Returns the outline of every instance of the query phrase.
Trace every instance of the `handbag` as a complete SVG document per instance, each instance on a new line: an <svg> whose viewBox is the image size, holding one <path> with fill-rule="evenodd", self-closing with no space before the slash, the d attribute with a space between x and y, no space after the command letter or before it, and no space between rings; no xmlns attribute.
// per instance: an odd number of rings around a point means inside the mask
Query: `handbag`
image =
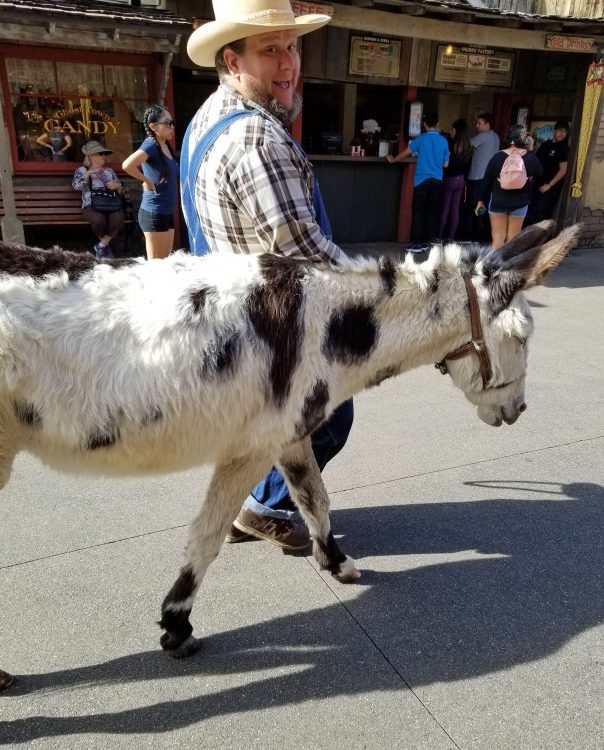
<svg viewBox="0 0 604 750"><path fill-rule="evenodd" d="M91 207L95 210L104 213L110 214L123 209L123 205L122 198L120 194L106 187L100 188L92 188L91 180L89 180L91 199Z"/></svg>

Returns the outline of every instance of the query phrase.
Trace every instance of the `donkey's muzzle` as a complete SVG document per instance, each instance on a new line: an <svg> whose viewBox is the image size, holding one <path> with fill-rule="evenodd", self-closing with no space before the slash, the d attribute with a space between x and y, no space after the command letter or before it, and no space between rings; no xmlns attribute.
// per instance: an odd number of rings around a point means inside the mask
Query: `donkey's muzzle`
<svg viewBox="0 0 604 750"><path fill-rule="evenodd" d="M516 422L521 413L523 413L527 408L526 402L522 402L518 407L514 406L511 413L509 413L505 406L502 410L503 419L508 426Z"/></svg>

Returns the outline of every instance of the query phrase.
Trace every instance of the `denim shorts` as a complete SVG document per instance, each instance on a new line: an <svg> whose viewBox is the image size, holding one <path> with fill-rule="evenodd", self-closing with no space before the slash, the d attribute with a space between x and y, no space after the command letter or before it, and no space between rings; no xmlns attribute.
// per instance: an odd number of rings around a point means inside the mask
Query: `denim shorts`
<svg viewBox="0 0 604 750"><path fill-rule="evenodd" d="M528 205L512 210L498 209L492 208L492 200L490 200L488 210L489 214L499 214L511 216L516 217L525 217L528 211Z"/></svg>
<svg viewBox="0 0 604 750"><path fill-rule="evenodd" d="M166 232L174 228L174 219L172 214L162 214L149 212L140 207L138 215L138 219L140 227L143 232Z"/></svg>

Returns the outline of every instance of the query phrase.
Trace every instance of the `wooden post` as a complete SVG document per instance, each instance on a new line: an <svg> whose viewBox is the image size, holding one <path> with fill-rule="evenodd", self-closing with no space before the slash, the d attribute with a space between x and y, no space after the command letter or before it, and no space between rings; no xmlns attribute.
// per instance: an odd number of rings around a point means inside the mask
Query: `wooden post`
<svg viewBox="0 0 604 750"><path fill-rule="evenodd" d="M1 238L6 242L21 244L25 244L23 224L17 216L14 195L12 179L13 174L11 156L11 152L6 121L8 114L5 109L2 90L0 87L0 173L4 210L4 216L0 222Z"/></svg>
<svg viewBox="0 0 604 750"><path fill-rule="evenodd" d="M415 164L408 163L402 166L403 172L400 201L397 241L402 242L408 242L411 234L413 190L413 181L415 173ZM401 115L401 121L399 137L399 151L405 150L407 144L405 130L409 103L416 100L417 96L417 88L414 86L408 86L405 90Z"/></svg>
<svg viewBox="0 0 604 750"><path fill-rule="evenodd" d="M357 83L341 83L342 91L340 111L341 131L343 135L342 150L344 154L349 153L350 142L355 135L356 104L357 94Z"/></svg>

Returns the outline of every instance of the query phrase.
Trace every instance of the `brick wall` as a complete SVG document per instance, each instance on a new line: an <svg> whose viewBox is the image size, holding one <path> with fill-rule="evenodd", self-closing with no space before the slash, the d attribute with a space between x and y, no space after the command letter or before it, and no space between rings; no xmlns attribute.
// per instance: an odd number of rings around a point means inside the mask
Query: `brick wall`
<svg viewBox="0 0 604 750"><path fill-rule="evenodd" d="M593 210L585 206L582 212L581 220L583 224L583 229L579 245L582 247L604 247L604 212L601 208Z"/></svg>

